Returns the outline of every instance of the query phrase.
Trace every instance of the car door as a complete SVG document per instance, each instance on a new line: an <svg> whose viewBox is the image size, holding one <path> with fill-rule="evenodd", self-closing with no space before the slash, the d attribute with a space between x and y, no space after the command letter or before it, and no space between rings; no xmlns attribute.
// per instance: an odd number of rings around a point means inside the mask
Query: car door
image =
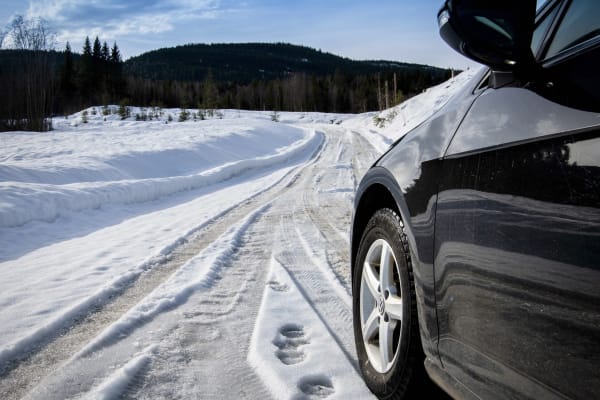
<svg viewBox="0 0 600 400"><path fill-rule="evenodd" d="M435 225L435 288L438 313L440 358L447 371L481 398L596 398L600 392L600 210L600 48L600 3L595 0L552 1L539 13L533 44L540 66L531 79L514 81L501 87L485 87L463 120L444 157L441 173ZM493 75L489 82L504 81Z"/></svg>

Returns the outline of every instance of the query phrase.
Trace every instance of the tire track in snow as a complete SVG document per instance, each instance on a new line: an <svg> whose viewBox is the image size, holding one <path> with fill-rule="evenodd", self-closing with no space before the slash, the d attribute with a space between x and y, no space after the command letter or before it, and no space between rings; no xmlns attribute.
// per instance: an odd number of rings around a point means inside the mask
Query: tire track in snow
<svg viewBox="0 0 600 400"><path fill-rule="evenodd" d="M189 398L203 392L207 398L222 398L211 384L217 380L213 374L232 374L244 331L251 331L251 327L243 326L252 322L249 311L256 307L253 286L260 286L257 277L262 272L255 263L248 262L243 256L247 253L255 255L268 248L269 239L261 232L255 232L261 220L268 217L270 203L261 205L226 232L221 239L214 242L185 267L175 273L171 279L113 325L88 347L88 351L101 350L87 356L72 358L61 371L50 377L28 394L29 398L47 400L69 398L94 397L97 392L112 393L112 398ZM145 367L132 374L124 383L117 379L118 387L113 387L114 377L123 374L116 373L105 375L106 371L116 367L117 371L126 370L138 357L138 348L153 348ZM248 375L246 367L236 371L241 372L236 382L246 389L251 387L257 398L264 398L262 382ZM196 311L204 309L207 301L217 297L222 308L218 319ZM199 363L216 359L211 366L199 367ZM64 385L71 381L73 376L77 376L77 385ZM220 344L227 342L236 345L215 346L215 340ZM190 292L189 287L198 285L198 290ZM194 389L184 388L192 382ZM177 310L169 307L176 302ZM210 386L200 389L203 383ZM243 329L235 328L242 323ZM221 387L223 394L228 388ZM223 364L216 366L217 360ZM209 376L199 376L202 372ZM219 354L224 348L225 354Z"/></svg>
<svg viewBox="0 0 600 400"><path fill-rule="evenodd" d="M333 275L333 270L330 275L323 268L330 267L326 260L319 260L321 265L316 265L311 256L306 251L304 246L300 246L296 244L305 239L300 238L296 226L301 222L297 219L283 217L280 224L280 229L282 241L281 248L276 249L275 258L288 272L296 285L305 297L311 299L314 310L344 353L347 359L351 361L356 369L355 360L354 338L352 331L352 313L351 304L348 304L349 295L347 291ZM309 220L304 225L311 224Z"/></svg>
<svg viewBox="0 0 600 400"><path fill-rule="evenodd" d="M243 238L250 226L272 206L269 202L252 211L242 222L232 226L216 240L212 242L201 252L190 259L183 265L165 282L111 325L102 333L84 347L75 357L86 357L114 343L124 336L129 336L133 330L136 330L159 315L174 309L186 303L195 292L209 288L217 281L221 279L223 269L243 244Z"/></svg>
<svg viewBox="0 0 600 400"><path fill-rule="evenodd" d="M327 189L344 187L357 178L355 164L370 165L375 159L370 145L362 149L357 149L352 145L354 136L347 131L336 128L326 129L329 138L338 137L337 141L330 139L318 162L309 168L298 186L279 201L274 203L274 207L279 207L278 202L284 202L286 211L280 219L279 234L280 242L274 251L274 257L287 271L293 281L305 298L311 299L311 307L326 327L348 360L357 369L352 325L351 288L349 273L349 237L340 234L338 226L349 227L352 201L344 197L344 192L327 191ZM332 169L331 165L346 165L350 167L345 169ZM326 202L335 202L335 204L323 204Z"/></svg>
<svg viewBox="0 0 600 400"><path fill-rule="evenodd" d="M353 189L351 194L344 192L344 188L350 181L355 182L355 168L356 160L362 160L365 156L365 149L354 147L352 134L348 131L337 128L328 129L329 134L338 136L338 140L336 144L337 149L329 149L322 154L325 159L333 158L334 169L326 168L317 169L317 165L311 168L316 181L314 186L305 180L305 189L302 194L302 212L308 216L325 241L324 252L327 261L340 281L344 284L349 292L350 285L349 280L349 229L351 218L353 195ZM372 160L363 160L363 164L372 162Z"/></svg>
<svg viewBox="0 0 600 400"><path fill-rule="evenodd" d="M295 284L306 298L311 299L314 310L346 357L355 368L354 340L351 328L352 322L351 304L349 304L349 286L341 284L347 280L335 271L328 260L324 249L329 243L336 242L330 250L342 254L347 251L347 243L339 239L337 234L330 232L325 234L311 219L309 210L313 207L318 207L317 203L312 205L305 203L305 193L316 191L311 179L316 173L316 169L326 169L332 157L332 148L323 151L321 162L310 169L311 173L305 177L301 183L273 206L279 207L278 202L283 203L285 211L281 217L278 232L279 244L275 246L274 255L277 260L287 270ZM318 245L319 249L310 249L310 244ZM336 238L327 242L325 235Z"/></svg>
<svg viewBox="0 0 600 400"><path fill-rule="evenodd" d="M266 261L270 256L271 246L275 237L272 227L279 218L278 211L272 206L268 213L261 216L244 235L243 243L213 286L196 294L181 311L178 326L167 338L161 341L164 345L144 377L127 399L166 397L164 393L177 392L179 386L193 381L194 393L202 393L202 398L270 398L263 383L247 364L246 357L257 311L267 278ZM180 355L186 362L173 362L174 355ZM287 290L272 282L266 282L278 290ZM214 333L207 336L207 331ZM223 379L225 373L228 379Z"/></svg>

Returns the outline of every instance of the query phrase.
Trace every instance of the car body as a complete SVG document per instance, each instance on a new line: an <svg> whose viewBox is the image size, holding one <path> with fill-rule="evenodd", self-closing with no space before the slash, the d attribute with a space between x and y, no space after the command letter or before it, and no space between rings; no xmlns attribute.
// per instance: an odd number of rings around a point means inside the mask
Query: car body
<svg viewBox="0 0 600 400"><path fill-rule="evenodd" d="M442 109L392 146L365 175L357 189L352 227L351 251L354 306L354 327L361 370L368 386L381 398L402 398L417 379L421 366L437 384L454 398L507 399L600 398L600 3L596 0L552 0L536 11L534 1L491 1L474 13L485 16L512 15L525 6L531 13L531 29L521 31L531 54L516 45L510 49L502 45L486 54L492 40L461 21L461 8L477 7L475 0L448 0L439 15L442 37L465 55L491 66L478 72ZM521 29L523 15L513 23Z"/></svg>

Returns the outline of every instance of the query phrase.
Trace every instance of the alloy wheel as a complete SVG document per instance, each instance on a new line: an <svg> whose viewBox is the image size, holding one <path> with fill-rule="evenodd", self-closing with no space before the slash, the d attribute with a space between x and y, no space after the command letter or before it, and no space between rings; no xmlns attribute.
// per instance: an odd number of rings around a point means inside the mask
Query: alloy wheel
<svg viewBox="0 0 600 400"><path fill-rule="evenodd" d="M380 373L385 373L391 370L399 352L399 344L402 331L403 307L399 273L395 256L389 243L381 238L372 243L368 251L363 267L360 291L360 311L362 338L368 358L374 369Z"/></svg>

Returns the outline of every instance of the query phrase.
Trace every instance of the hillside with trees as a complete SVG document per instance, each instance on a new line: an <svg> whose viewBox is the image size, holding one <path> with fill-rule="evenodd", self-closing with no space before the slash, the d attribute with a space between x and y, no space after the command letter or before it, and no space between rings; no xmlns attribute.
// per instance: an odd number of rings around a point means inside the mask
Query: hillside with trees
<svg viewBox="0 0 600 400"><path fill-rule="evenodd" d="M157 50L127 60L124 66L131 101L136 104L208 108L229 108L288 111L313 111L355 113L387 108L421 91L450 77L451 71L430 66L389 61L355 61L306 47L282 43L247 43L243 44L195 44Z"/></svg>
<svg viewBox="0 0 600 400"><path fill-rule="evenodd" d="M364 75L389 72L419 72L436 75L445 73L442 69L424 65L385 61L356 61L307 47L283 43L240 43L236 44L192 44L156 50L128 59L125 65L125 71L128 75L155 80L199 81L203 79L211 69L215 81L247 84L257 80L269 80L285 78L291 74L303 73L310 76L320 76L333 75L336 70L355 75Z"/></svg>

